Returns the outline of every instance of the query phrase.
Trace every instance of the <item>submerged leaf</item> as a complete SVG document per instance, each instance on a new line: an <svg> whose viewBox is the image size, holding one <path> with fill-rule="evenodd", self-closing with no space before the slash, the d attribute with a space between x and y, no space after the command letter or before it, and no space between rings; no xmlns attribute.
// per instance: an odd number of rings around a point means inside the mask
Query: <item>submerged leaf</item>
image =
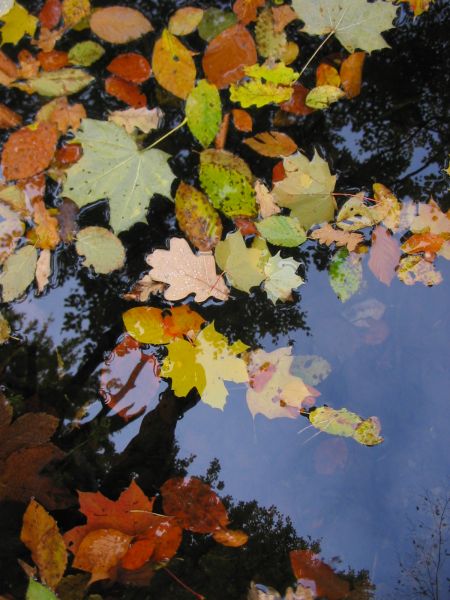
<svg viewBox="0 0 450 600"><path fill-rule="evenodd" d="M141 343L150 344L166 344L177 338L198 333L201 326L205 321L200 315L185 305L177 307L173 307L169 313L163 311L155 307L139 307L130 309L123 314L123 320L128 333L136 340Z"/></svg>
<svg viewBox="0 0 450 600"><path fill-rule="evenodd" d="M359 289L362 281L362 273L361 256L353 252L349 253L346 248L342 248L334 255L329 267L329 274L330 284L341 302L345 302L351 298Z"/></svg>

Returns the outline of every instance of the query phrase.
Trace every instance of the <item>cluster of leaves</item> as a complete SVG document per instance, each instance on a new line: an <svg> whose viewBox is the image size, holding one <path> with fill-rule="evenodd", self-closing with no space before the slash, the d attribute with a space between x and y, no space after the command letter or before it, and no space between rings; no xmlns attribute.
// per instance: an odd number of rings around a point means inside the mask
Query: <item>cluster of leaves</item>
<svg viewBox="0 0 450 600"><path fill-rule="evenodd" d="M46 0L37 17L15 1L1 2L1 46L16 45L31 38L31 50L21 49L14 60L0 50L0 85L43 99L41 108L25 120L10 107L0 103L0 128L11 131L1 155L0 217L0 251L2 298L6 303L21 298L35 279L38 294L46 289L57 266L58 251L73 244L84 266L103 276L124 267L127 254L119 235L145 219L151 198L157 194L173 199L178 228L187 239L176 236L145 258L150 268L124 297L134 302L147 302L158 294L168 301L227 301L231 288L247 293L261 285L272 304L290 301L303 280L297 273L302 264L287 253L307 242L336 247L329 270L330 284L343 303L361 288L363 258L370 246L368 269L387 286L396 276L406 284L436 285L442 278L432 265L438 255L450 260L450 217L432 200L417 206L400 202L386 186L375 182L372 195L334 192L337 178L317 151L311 159L299 151L296 140L272 128L253 134L254 111L272 104L296 117L305 117L338 101L350 101L360 93L364 62L368 53L388 47L381 33L393 27L398 5L384 0L293 0L292 5L271 6L264 0L235 0L232 11L187 7L177 10L155 40L151 57L120 51L107 66L108 76L99 82L88 71L105 53L104 45L121 46L153 34L153 24L137 9L120 6L93 8L88 0ZM246 384L249 411L270 418L307 416L316 429L372 446L382 442L377 417L365 419L345 409L312 406L319 393L314 386L326 377L331 367L320 357L292 357L290 347L267 352L230 341L185 304L164 311L154 307L135 307L123 314L126 331L102 373L102 392L110 408L126 419L142 413L146 406L131 406L121 401L142 368L151 369L153 392L162 378L169 379L175 396L183 398L195 389L207 405L223 410L228 394L224 381ZM153 502L133 483L115 502L98 493L80 493L80 507L88 522L67 532L63 539L53 518L33 499L25 513L22 539L31 552L38 571L28 567L30 577L29 598L49 598L73 575L64 576L68 559L66 544L74 555L72 566L91 575L77 580L79 587L103 578L142 584L177 553L183 530L212 535L221 545L238 546L247 542L245 533L229 530L226 509L210 487L196 479L171 479L160 489L165 515L153 513ZM10 406L1 399L0 428L4 441L0 455L0 498L27 501L33 495L50 510L70 501L40 471L63 453L48 441L59 423L48 414L27 413L13 422ZM290 556L299 587L285 596L345 598L349 587L313 555L299 550ZM175 181L168 154L155 146L187 125L199 150L198 185ZM164 113L158 106L149 108L144 84L156 84L184 104L177 127L149 145L146 136L163 125ZM128 108L110 113L106 121L91 118L81 102L70 103L67 97L98 85ZM234 128L245 148L277 162L271 176L256 180L248 163L225 148L230 127ZM301 19L305 35L325 36L303 68L295 69L300 47L288 39L287 26ZM110 229L94 225L78 230L78 210L107 199ZM299 82L327 41L334 36L343 45L342 53L325 58L314 68L315 84L310 90ZM71 29L87 30L92 38L78 43L65 52L56 46ZM119 360L132 357L133 369L126 385L116 382ZM51 179L61 198L56 208L47 206L44 198ZM188 41L193 33L206 43L198 61ZM416 16L427 9L432 0L409 1ZM8 341L11 331L5 318L0 317L0 342ZM166 346L166 354L150 354L147 345ZM254 585L249 597L268 597ZM13 480L17 469L22 473L20 484ZM348 197L338 208L337 197Z"/></svg>

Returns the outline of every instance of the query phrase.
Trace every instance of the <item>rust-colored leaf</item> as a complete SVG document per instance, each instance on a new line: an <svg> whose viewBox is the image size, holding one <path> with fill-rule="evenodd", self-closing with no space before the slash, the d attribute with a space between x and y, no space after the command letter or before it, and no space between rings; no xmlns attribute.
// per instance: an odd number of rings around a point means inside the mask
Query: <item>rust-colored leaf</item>
<svg viewBox="0 0 450 600"><path fill-rule="evenodd" d="M140 54L132 52L121 54L112 60L107 67L108 71L125 80L134 83L141 83L147 80L151 74L151 68L149 63L145 57Z"/></svg>
<svg viewBox="0 0 450 600"><path fill-rule="evenodd" d="M329 85L339 87L341 83L341 80L338 72L336 68L326 63L321 63L316 70L316 87L325 85Z"/></svg>
<svg viewBox="0 0 450 600"><path fill-rule="evenodd" d="M372 236L372 244L368 266L376 278L388 287L395 275L395 270L398 265L401 254L400 248L398 243L386 229L386 228L380 225L374 229Z"/></svg>
<svg viewBox="0 0 450 600"><path fill-rule="evenodd" d="M44 71L56 71L66 66L69 62L68 58L68 54L63 51L53 50L49 52L40 52L37 57Z"/></svg>
<svg viewBox="0 0 450 600"><path fill-rule="evenodd" d="M240 131L245 132L251 132L253 128L253 121L251 115L246 111L242 109L233 109L232 111L233 121L235 128Z"/></svg>
<svg viewBox="0 0 450 600"><path fill-rule="evenodd" d="M426 253L424 252L436 253L440 250L446 238L438 234L428 233L422 233L420 234L413 234L406 242L402 244L401 249L405 253L409 254Z"/></svg>
<svg viewBox="0 0 450 600"><path fill-rule="evenodd" d="M103 40L115 44L124 44L137 39L154 30L150 22L142 13L135 9L121 6L109 6L111 7L100 8L92 13L90 20L90 26L92 31Z"/></svg>
<svg viewBox="0 0 450 600"><path fill-rule="evenodd" d="M239 547L247 543L248 539L248 535L241 530L232 530L224 528L213 532L213 537L215 541L225 546L232 547Z"/></svg>
<svg viewBox="0 0 450 600"><path fill-rule="evenodd" d="M184 528L197 533L208 533L225 528L228 523L228 517L224 505L213 490L199 479L192 477L177 477L166 481L161 489L165 514L176 517L180 525Z"/></svg>
<svg viewBox="0 0 450 600"><path fill-rule="evenodd" d="M365 52L354 52L343 61L340 68L340 74L341 84L348 98L353 98L359 95L360 93L362 81L362 72L366 54Z"/></svg>
<svg viewBox="0 0 450 600"><path fill-rule="evenodd" d="M46 28L50 30L56 27L59 23L62 16L62 5L60 0L46 0L38 16L42 27Z"/></svg>
<svg viewBox="0 0 450 600"><path fill-rule="evenodd" d="M172 558L176 553L182 540L182 530L173 517L166 517L158 515L154 515L154 522L145 533L136 537L135 540L127 553L121 561L121 565L124 569L135 570L140 568L149 560L155 563L166 562Z"/></svg>
<svg viewBox="0 0 450 600"><path fill-rule="evenodd" d="M56 521L46 511L40 504L33 499L30 502L24 514L20 538L31 552L33 561L38 566L41 581L51 589L55 589L62 578L67 564L67 553L63 538L60 533Z"/></svg>
<svg viewBox="0 0 450 600"><path fill-rule="evenodd" d="M105 80L105 89L107 93L115 97L125 103L135 108L141 108L147 105L147 97L142 93L137 85L116 76L111 76Z"/></svg>
<svg viewBox="0 0 450 600"><path fill-rule="evenodd" d="M120 561L128 551L132 537L124 532L114 529L97 529L87 534L83 539L77 552L73 562L73 567L86 571L91 573L90 583L104 579L115 579L118 565Z"/></svg>
<svg viewBox="0 0 450 600"><path fill-rule="evenodd" d="M217 245L221 238L222 234L222 222L217 212L203 193L195 188L183 182L181 182L177 190L175 201L175 208L177 220L180 228L186 235L189 240L198 250L207 252L211 250Z"/></svg>
<svg viewBox="0 0 450 600"><path fill-rule="evenodd" d="M322 561L310 550L295 550L290 552L290 557L292 569L296 578L313 580L316 585L316 592L318 596L325 597L329 600L343 600L349 591L349 583L336 575L331 567Z"/></svg>
<svg viewBox="0 0 450 600"><path fill-rule="evenodd" d="M214 141L215 149L219 150L223 150L225 147L228 134L230 119L230 113L228 112L224 114L224 115L218 132L216 136Z"/></svg>
<svg viewBox="0 0 450 600"><path fill-rule="evenodd" d="M40 123L37 128L33 130L25 127L11 134L4 146L2 157L2 167L4 176L6 180L23 179L34 175L46 169L49 165L55 152L58 135L55 126L49 123Z"/></svg>
<svg viewBox="0 0 450 600"><path fill-rule="evenodd" d="M255 21L257 17L257 9L265 5L265 0L236 0L233 6L233 10L242 24L246 25L253 21Z"/></svg>
<svg viewBox="0 0 450 600"><path fill-rule="evenodd" d="M53 124L61 134L65 134L70 129L76 131L80 126L82 119L86 118L86 111L84 107L80 102L72 105L68 102L67 97L63 96L55 99L44 105L37 113L36 118L37 122L47 122ZM77 153L81 146L74 145L69 147L78 148ZM56 151L55 157L59 155L60 149Z"/></svg>
<svg viewBox="0 0 450 600"><path fill-rule="evenodd" d="M36 246L42 249L47 249L51 250L55 248L60 241L58 222L55 217L51 216L42 199L33 204L33 219L35 223L34 234L36 237Z"/></svg>
<svg viewBox="0 0 450 600"><path fill-rule="evenodd" d="M244 68L257 63L257 58L256 47L253 38L247 29L242 24L238 24L223 31L210 42L205 51L202 62L205 75L209 82L214 84L220 89L226 88L232 83L239 81L245 75Z"/></svg>
<svg viewBox="0 0 450 600"><path fill-rule="evenodd" d="M3 104L0 104L0 129L6 129L13 128L19 126L22 122L22 117L18 114Z"/></svg>
<svg viewBox="0 0 450 600"><path fill-rule="evenodd" d="M26 79L31 78L37 76L41 65L37 57L36 57L27 50L23 49L18 54L19 65L18 78L21 79Z"/></svg>
<svg viewBox="0 0 450 600"><path fill-rule="evenodd" d="M293 93L289 101L285 102L279 106L285 112L291 113L297 115L304 116L312 113L314 110L306 105L305 101L308 94L309 94L310 90L301 84L298 83L293 85Z"/></svg>
<svg viewBox="0 0 450 600"><path fill-rule="evenodd" d="M272 12L274 31L275 33L279 33L285 29L285 27L293 21L298 19L297 14L291 6L287 4L284 4L280 6L276 6L272 7Z"/></svg>
<svg viewBox="0 0 450 600"><path fill-rule="evenodd" d="M64 144L55 152L55 159L59 167L60 166L65 167L75 163L82 157L82 146L79 144Z"/></svg>
<svg viewBox="0 0 450 600"><path fill-rule="evenodd" d="M255 151L264 156L271 157L289 156L295 152L298 148L294 140L286 134L275 131L270 131L257 134L252 138L247 138L243 142Z"/></svg>

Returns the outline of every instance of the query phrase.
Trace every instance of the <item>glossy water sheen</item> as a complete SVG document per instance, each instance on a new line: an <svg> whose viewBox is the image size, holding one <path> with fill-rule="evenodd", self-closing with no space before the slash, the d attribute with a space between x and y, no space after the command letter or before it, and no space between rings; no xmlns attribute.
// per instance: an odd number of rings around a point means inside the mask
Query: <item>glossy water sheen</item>
<svg viewBox="0 0 450 600"><path fill-rule="evenodd" d="M2 349L2 361L9 361L2 375L9 397L20 394L26 402L18 407L51 411L63 419L66 427L55 442L71 453L59 475L71 489L102 490L115 496L134 473L149 494L182 467L175 459L197 455L188 468L189 474L204 475L214 457L219 459L225 490L235 502L256 500L261 506L274 506L292 521L299 536L320 539L322 555L328 562L340 556L340 568L366 569L376 586L376 598L414 598L410 579L401 577L400 562L411 568L414 541L442 534L447 555L450 549L448 532L435 508L444 504L449 493L450 323L449 313L450 267L442 258L437 261L445 281L435 288L408 287L395 279L389 289L372 276L364 258L364 284L360 292L343 306L329 287L326 269L330 256L326 251L302 247L294 256L303 261L307 281L293 303L272 305L260 291L249 296L235 291L228 303L194 307L228 337L267 350L292 344L294 354L317 354L327 359L333 370L319 387L322 403L380 417L385 443L372 449L306 428L307 420L252 418L246 406L244 386L230 385L230 397L223 413L200 403L193 393L186 401L173 398L162 382L159 408L156 390L139 434L142 418L125 426L118 416L111 417L98 392L100 369L106 353L113 348L122 332L121 313L131 305L119 297L145 268L144 257L152 248L165 246L167 237L178 234L171 204L163 199L153 200L148 226L140 224L122 236L128 251L128 263L124 274L95 278L79 267L73 250L60 252L50 291L41 298L29 296L8 311L25 341ZM317 147L338 175L337 189L350 192L380 181L395 191L401 200L426 201L431 194L447 210L449 179L442 174L449 149L448 92L450 67L448 33L450 10L448 3L438 0L428 13L413 21L402 12L400 28L387 34L393 50L374 53L365 65L363 94L352 102L342 102L327 111L298 119L278 118L274 108L258 111L257 129L265 130L269 118L294 137L309 156ZM210 550L200 556L187 546L184 578L201 591L213 589L207 599L235 598L227 589L230 577L240 578ZM265 533L259 533L261 556L250 576L283 590L291 577L286 556L291 546L263 540ZM20 509L8 506L4 511L2 592L20 589L24 579L9 556L20 521ZM175 147L169 139L162 148L174 154L173 169L184 180L195 184L196 155L189 152L193 141L187 132L180 134ZM155 592L99 590L104 597L189 598L162 575L155 579ZM256 176L269 178L274 162L257 157L230 133L228 147L245 157ZM362 329L351 322L352 309L370 299L384 304L385 314ZM99 91L80 94L91 117L100 118L120 104ZM159 30L176 3L150 1L130 3L145 12ZM168 116L166 126L179 121L183 107L176 102L165 106L165 95L152 84L144 86L152 105L161 103ZM448 598L449 559L442 552L438 570L440 596L432 590L423 598ZM82 224L102 220L103 207L83 211ZM303 60L313 51L317 40L299 35ZM134 399L148 395L149 375L136 381ZM256 511L243 508L242 526L250 526ZM28 117L34 110L32 98L19 108ZM112 56L110 51L97 67L100 75ZM149 56L152 39L137 46ZM70 34L61 47L71 46L77 34ZM56 347L65 364L57 370ZM433 549L424 551L431 561L438 559ZM283 564L274 575L266 565ZM426 563L418 570L428 579ZM74 417L80 421L78 428L69 426ZM431 586L437 585L431 563ZM23 97L12 91L10 102ZM113 464L111 475L105 479L105 470ZM210 4L179 2L178 6ZM203 45L193 36L193 48Z"/></svg>

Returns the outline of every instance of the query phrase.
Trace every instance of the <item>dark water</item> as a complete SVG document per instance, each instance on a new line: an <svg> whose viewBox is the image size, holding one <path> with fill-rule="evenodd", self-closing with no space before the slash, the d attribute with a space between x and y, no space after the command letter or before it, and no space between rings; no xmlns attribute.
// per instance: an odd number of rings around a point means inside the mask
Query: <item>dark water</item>
<svg viewBox="0 0 450 600"><path fill-rule="evenodd" d="M123 332L121 313L133 305L120 298L145 268L144 255L178 233L170 201L154 198L146 225L140 224L120 237L127 246L127 265L122 273L96 278L80 266L72 248L59 251L51 288L43 297L29 296L6 309L20 339L1 349L2 383L18 411L42 410L59 416L63 424L54 442L70 454L55 475L72 490L101 490L114 498L133 476L150 495L168 478L184 470L223 483L235 524L254 534L247 557L204 542L185 542L174 570L210 600L242 598L251 579L283 589L292 582L287 553L309 539L320 541L321 555L339 570L365 570L376 587L376 599L425 597L438 600L450 597L449 529L442 525L442 510L449 496L450 322L449 312L450 266L443 258L437 259L444 281L437 287L407 286L395 279L389 289L373 277L364 258L364 285L348 303L341 304L329 286L326 268L332 254L313 245L288 254L302 260L307 281L292 303L272 305L261 291L247 295L236 291L226 304L191 305L228 337L268 351L292 344L294 354L318 354L333 367L330 376L318 386L320 403L380 417L385 443L372 449L306 428L307 420L252 418L246 406L244 386L229 384L230 395L224 412L209 408L192 392L187 399L176 399L164 384L153 394L146 416L125 425L121 417L110 415L99 394L99 374L104 360ZM382 181L402 199L424 202L432 195L444 210L449 209L449 178L442 173L450 147L448 108L450 5L438 0L428 12L415 20L402 8L398 27L386 35L393 49L375 53L366 61L362 96L305 118L280 117L274 108L257 111L256 132L266 130L270 121L291 135L309 156L316 147L338 175L337 190L349 193ZM17 537L24 507L8 502L2 508L0 592L22 598L25 580L15 560L25 555ZM160 572L148 591L98 586L94 589L105 598L185 598L190 597ZM193 140L186 131L174 143L169 139L161 147L174 155L171 166L178 177L195 184L197 155L191 151ZM176 5L208 6L214 3L148 1L130 3L145 12L159 31ZM153 82L144 86L151 106L161 104L166 113L166 129L181 119L183 105L169 100ZM79 94L91 117L101 118L121 104L98 90ZM352 323L351 313L363 302L382 303L384 314L364 329ZM239 144L239 154L248 161L254 174L270 181L273 161L261 158ZM39 102L8 91L6 101L31 121ZM288 30L298 38L302 51L299 66L314 49L316 40L295 33L295 25ZM100 223L106 214L103 206L83 212L80 223ZM93 71L101 77L112 56L128 48L110 49ZM146 375L138 379L133 399L149 397ZM415 597L411 574L418 574L430 591ZM58 521L65 530L75 523L75 511L62 511ZM84 34L70 33L60 46L67 49ZM154 36L136 44L149 57ZM226 148L237 151L239 138L231 132ZM440 559L433 544L440 534L442 543ZM339 44L331 43L322 55L339 51ZM192 48L202 49L202 41L192 36ZM57 349L65 366L57 366ZM32 10L38 4L23 3Z"/></svg>

